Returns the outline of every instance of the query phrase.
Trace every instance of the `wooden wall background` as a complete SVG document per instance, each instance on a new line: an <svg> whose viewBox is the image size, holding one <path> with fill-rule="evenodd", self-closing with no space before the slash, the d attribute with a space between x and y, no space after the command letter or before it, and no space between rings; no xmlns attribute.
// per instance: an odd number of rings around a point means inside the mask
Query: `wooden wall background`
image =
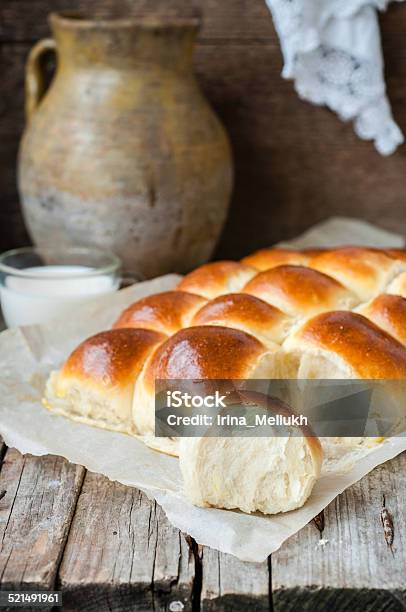
<svg viewBox="0 0 406 612"><path fill-rule="evenodd" d="M46 15L52 10L81 8L90 12L133 13L155 11L170 13L188 13L201 10L204 22L196 54L196 68L203 88L228 129L233 145L236 167L236 184L229 219L217 253L220 257L238 257L258 247L293 236L315 222L334 214L354 215L376 222L385 227L406 233L406 144L390 158L383 158L376 153L371 143L360 142L354 135L351 125L344 125L328 110L298 100L291 83L281 80L281 56L271 17L263 0L138 0L0 0L0 250L28 243L21 217L16 189L15 164L19 138L23 127L23 95L24 63L29 49L36 40L48 34ZM381 18L388 87L396 119L406 133L406 3L394 4Z"/></svg>

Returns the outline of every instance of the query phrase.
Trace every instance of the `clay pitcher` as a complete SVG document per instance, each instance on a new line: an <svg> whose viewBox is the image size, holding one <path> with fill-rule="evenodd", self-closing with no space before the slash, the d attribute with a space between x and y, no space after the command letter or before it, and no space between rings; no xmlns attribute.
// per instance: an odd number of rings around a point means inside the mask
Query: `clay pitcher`
<svg viewBox="0 0 406 612"><path fill-rule="evenodd" d="M171 271L184 272L208 260L214 249L226 217L232 182L232 167L229 144L225 131L199 89L192 67L193 50L199 23L196 19L143 18L94 21L75 16L53 14L49 17L54 38L39 41L28 58L26 86L27 127L21 144L19 160L19 186L26 223L34 242L39 246L94 245L110 249L123 258L126 268L150 277ZM41 67L43 54L50 51L57 53L57 70L50 87L46 92Z"/></svg>

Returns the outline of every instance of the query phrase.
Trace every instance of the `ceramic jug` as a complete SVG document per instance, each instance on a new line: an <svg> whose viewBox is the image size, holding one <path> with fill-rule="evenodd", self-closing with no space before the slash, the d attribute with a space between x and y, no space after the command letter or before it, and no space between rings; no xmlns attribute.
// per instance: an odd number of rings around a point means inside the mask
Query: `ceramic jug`
<svg viewBox="0 0 406 612"><path fill-rule="evenodd" d="M208 260L216 244L225 220L232 184L232 165L229 142L225 131L199 89L192 66L194 44L199 25L198 19L141 18L99 21L68 14L54 15L49 16L54 38L42 40L32 49L27 62L26 89L27 124L19 153L19 186L26 224L35 243L40 246L67 245L94 245L112 250L123 259L126 268L149 277L172 271L184 272ZM58 69L47 91L42 70L44 52L56 52Z"/></svg>

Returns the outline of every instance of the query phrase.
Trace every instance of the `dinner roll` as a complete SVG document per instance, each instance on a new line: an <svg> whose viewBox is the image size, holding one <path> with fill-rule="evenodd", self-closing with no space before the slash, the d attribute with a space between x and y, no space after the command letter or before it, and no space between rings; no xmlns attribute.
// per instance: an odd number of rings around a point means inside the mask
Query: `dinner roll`
<svg viewBox="0 0 406 612"><path fill-rule="evenodd" d="M398 295L381 294L368 303L361 306L357 311L376 324L380 328L388 333L404 345L406 345L406 299Z"/></svg>
<svg viewBox="0 0 406 612"><path fill-rule="evenodd" d="M395 379L406 378L406 348L393 337L362 315L353 312L339 311L331 311L316 316L307 321L292 334L288 337L283 346L286 351L297 352L300 356L299 378L333 378Z"/></svg>
<svg viewBox="0 0 406 612"><path fill-rule="evenodd" d="M288 333L293 323L292 318L262 300L251 295L240 293L230 293L210 301L195 314L191 322L192 325L217 325L239 329L251 334L266 345L282 342Z"/></svg>
<svg viewBox="0 0 406 612"><path fill-rule="evenodd" d="M301 251L283 248L266 248L257 251L241 260L241 263L251 266L261 271L264 271L280 265L285 265L289 264L294 265L302 265L306 266L312 257L305 251Z"/></svg>
<svg viewBox="0 0 406 612"><path fill-rule="evenodd" d="M203 297L189 293L178 291L168 291L149 296L141 299L125 309L113 326L115 328L142 328L157 331L169 335L173 334L184 327L188 327L193 316L207 301Z"/></svg>
<svg viewBox="0 0 406 612"><path fill-rule="evenodd" d="M153 331L140 329L118 329L100 333L82 342L67 359L61 370L51 374L47 384L44 403L54 413L64 415L74 420L104 428L118 431L131 432L133 428L131 419L134 384L146 360L165 339L164 335Z"/></svg>
<svg viewBox="0 0 406 612"><path fill-rule="evenodd" d="M243 287L242 292L255 296L271 304L292 317L301 317L310 316L334 308L350 308L357 303L355 295L334 279L324 274L306 267L300 266L286 265L276 267L258 274Z"/></svg>
<svg viewBox="0 0 406 612"><path fill-rule="evenodd" d="M390 383L394 380L402 380L406 378L406 348L397 340L364 316L351 312L336 311L321 314L307 321L288 338L284 344L284 349L288 351L292 360L295 354L299 364L297 377L301 379L383 379L392 404L391 413L394 421L394 429L398 428L405 419L405 406L403 389ZM362 437L348 437L320 438L328 458L333 456L336 449L354 448L360 446L370 447L382 441L382 438ZM371 406L371 414L386 414L378 395L378 401Z"/></svg>
<svg viewBox="0 0 406 612"><path fill-rule="evenodd" d="M338 281L358 296L359 301L366 302L385 290L388 285L405 267L404 263L393 258L381 251L360 247L346 247L328 251L315 256L310 262L310 267L326 274Z"/></svg>
<svg viewBox="0 0 406 612"><path fill-rule="evenodd" d="M254 337L240 330L218 326L198 326L188 328L178 332L159 347L136 382L133 403L133 420L137 434L145 436L146 444L177 455L177 441L168 447L168 438L154 438L155 422L155 380L190 380L261 379L278 377L278 346L266 347Z"/></svg>
<svg viewBox="0 0 406 612"><path fill-rule="evenodd" d="M257 272L254 268L234 261L220 261L203 265L185 276L183 280L178 284L177 289L203 296L208 299L212 299L220 295L232 292L239 292L241 289Z"/></svg>

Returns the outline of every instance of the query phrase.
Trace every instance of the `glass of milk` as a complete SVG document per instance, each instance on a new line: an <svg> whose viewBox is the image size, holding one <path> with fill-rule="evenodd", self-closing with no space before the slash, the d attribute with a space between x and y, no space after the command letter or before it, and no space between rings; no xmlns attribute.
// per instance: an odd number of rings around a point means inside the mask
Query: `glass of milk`
<svg viewBox="0 0 406 612"><path fill-rule="evenodd" d="M43 248L27 247L6 252L0 256L0 297L4 320L8 327L47 322L52 318L69 312L73 306L84 303L117 290L121 282L121 260L113 254L96 248Z"/></svg>

